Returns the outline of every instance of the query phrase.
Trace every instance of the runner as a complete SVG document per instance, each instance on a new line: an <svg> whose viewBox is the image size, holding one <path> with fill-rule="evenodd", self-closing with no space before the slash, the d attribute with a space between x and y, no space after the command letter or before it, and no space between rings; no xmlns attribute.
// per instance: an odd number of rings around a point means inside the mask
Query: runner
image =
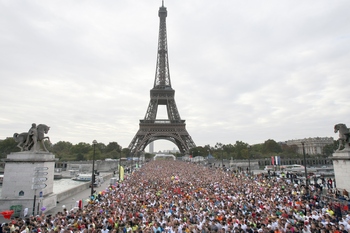
<svg viewBox="0 0 350 233"><path fill-rule="evenodd" d="M99 232L146 232L155 233L160 232L179 233L192 232L196 233L217 232L279 232L284 233L295 232L350 232L350 215L344 213L340 206L320 198L320 190L313 187L306 189L304 185L296 184L284 178L278 178L262 175L248 175L245 171L227 172L217 168L210 168L186 162L160 160L150 162L125 179L123 183L112 185L104 191L99 193L82 209L60 212L55 215L47 216L33 216L24 220L18 219L3 227L3 231L18 232L27 227L29 232L55 232L59 233L70 232L92 233Z"/></svg>

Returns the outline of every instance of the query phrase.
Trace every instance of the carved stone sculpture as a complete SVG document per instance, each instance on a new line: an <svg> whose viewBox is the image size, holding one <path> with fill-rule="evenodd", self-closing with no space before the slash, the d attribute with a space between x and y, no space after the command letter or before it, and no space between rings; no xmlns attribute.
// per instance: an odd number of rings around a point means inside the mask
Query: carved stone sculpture
<svg viewBox="0 0 350 233"><path fill-rule="evenodd" d="M342 150L346 149L350 149L350 131L345 124L339 123L341 124L336 124L334 127L334 131L335 133L339 132L339 136L338 143L339 141L339 146L337 150L338 151L340 151L343 146L344 148Z"/></svg>
<svg viewBox="0 0 350 233"><path fill-rule="evenodd" d="M33 123L31 128L29 129L28 133L25 132L20 134L16 133L12 136L18 144L17 145L21 150L22 151L30 151L37 152L41 145L43 149L47 152L49 152L48 151L44 143L44 139L47 139L50 144L51 144L49 137L45 136L48 132L50 128L50 127L44 124L39 124L37 127L35 123ZM39 141L42 144L38 144Z"/></svg>

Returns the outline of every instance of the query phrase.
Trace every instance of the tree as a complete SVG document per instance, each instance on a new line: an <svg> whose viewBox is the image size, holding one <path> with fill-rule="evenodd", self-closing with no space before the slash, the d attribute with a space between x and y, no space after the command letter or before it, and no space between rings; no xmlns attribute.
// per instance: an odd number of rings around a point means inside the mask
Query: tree
<svg viewBox="0 0 350 233"><path fill-rule="evenodd" d="M51 149L53 154L55 154L58 158L62 159L63 158L69 158L70 156L72 145L73 147L72 143L63 141L60 141L53 145Z"/></svg>
<svg viewBox="0 0 350 233"><path fill-rule="evenodd" d="M289 154L297 154L298 150L298 146L293 144L293 145L282 144L281 146L282 152Z"/></svg>
<svg viewBox="0 0 350 233"><path fill-rule="evenodd" d="M153 154L149 153L145 153L145 159L149 159L153 158Z"/></svg>
<svg viewBox="0 0 350 233"><path fill-rule="evenodd" d="M223 145L223 149L226 154L225 157L226 159L230 159L232 154L233 155L234 155L235 149L233 145L231 144L227 144L229 145Z"/></svg>
<svg viewBox="0 0 350 233"><path fill-rule="evenodd" d="M86 158L92 159L93 148L94 147L89 144L84 142L81 142L77 144L72 146L71 150L71 154L77 154L90 155L84 157ZM97 146L96 147L97 149Z"/></svg>
<svg viewBox="0 0 350 233"><path fill-rule="evenodd" d="M337 148L337 147L336 143L332 143L334 144L329 144L324 146L323 149L323 154L327 157L332 156L332 155Z"/></svg>
<svg viewBox="0 0 350 233"><path fill-rule="evenodd" d="M0 158L6 158L6 156L12 152L19 152L20 150L17 146L17 144L13 138L6 138L5 140L1 140L0 143Z"/></svg>
<svg viewBox="0 0 350 233"><path fill-rule="evenodd" d="M129 157L130 153L131 152L129 148L123 148L122 151L122 157L126 157L125 158Z"/></svg>
<svg viewBox="0 0 350 233"><path fill-rule="evenodd" d="M220 143L217 142L214 147L215 147L216 157L215 155L216 159L220 158L222 161L223 157L223 145L224 144Z"/></svg>
<svg viewBox="0 0 350 233"><path fill-rule="evenodd" d="M116 142L109 142L109 143L106 147L105 152L107 153L112 151L121 152L121 146Z"/></svg>
<svg viewBox="0 0 350 233"><path fill-rule="evenodd" d="M246 143L241 141L236 141L236 143L234 145L234 150L236 155L238 159L245 158L243 157L247 158L247 151L249 144Z"/></svg>
<svg viewBox="0 0 350 233"><path fill-rule="evenodd" d="M80 153L76 155L76 160L79 161L85 160L84 155Z"/></svg>
<svg viewBox="0 0 350 233"><path fill-rule="evenodd" d="M207 150L204 148L200 146L198 147L197 147L190 149L190 153L193 157L200 156L205 157L206 153L207 155Z"/></svg>
<svg viewBox="0 0 350 233"><path fill-rule="evenodd" d="M264 154L273 153L278 153L282 152L282 149L280 145L275 141L271 139L268 139L268 140L264 142L263 151Z"/></svg>

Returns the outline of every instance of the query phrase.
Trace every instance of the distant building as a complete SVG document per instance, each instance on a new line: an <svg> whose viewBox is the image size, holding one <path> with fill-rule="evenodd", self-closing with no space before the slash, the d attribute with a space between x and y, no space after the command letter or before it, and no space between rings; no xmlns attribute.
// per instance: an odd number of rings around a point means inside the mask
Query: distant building
<svg viewBox="0 0 350 233"><path fill-rule="evenodd" d="M152 153L150 154L154 153L154 142L152 141L149 145L149 153Z"/></svg>
<svg viewBox="0 0 350 233"><path fill-rule="evenodd" d="M163 150L164 153L175 153L173 154L177 153L181 153L179 152L181 151L175 148L171 149L173 150Z"/></svg>
<svg viewBox="0 0 350 233"><path fill-rule="evenodd" d="M332 137L317 137L313 138L308 138L302 139L290 140L286 141L286 143L289 147L290 146L294 145L298 147L297 153L302 154L303 154L303 149L302 142L304 142L305 154L312 155L314 155L323 154L323 150L324 146L331 144L333 144L334 140Z"/></svg>

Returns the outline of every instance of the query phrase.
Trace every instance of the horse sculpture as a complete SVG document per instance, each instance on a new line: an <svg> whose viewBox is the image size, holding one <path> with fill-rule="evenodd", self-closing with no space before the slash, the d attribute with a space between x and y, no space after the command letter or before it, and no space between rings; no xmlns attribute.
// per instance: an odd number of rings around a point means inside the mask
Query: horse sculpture
<svg viewBox="0 0 350 233"><path fill-rule="evenodd" d="M345 124L343 124L339 123L341 124L336 124L334 127L334 131L336 134L339 130L339 137L338 142L339 140L339 146L337 150L338 152L344 145L344 149L346 148L350 148L349 144L350 142L350 131Z"/></svg>
<svg viewBox="0 0 350 233"><path fill-rule="evenodd" d="M44 124L39 124L37 127L34 123L28 133L24 133L26 132L20 134L16 133L12 136L18 144L17 145L21 150L22 151L32 151L36 152L40 146L41 145L37 146L37 142L40 142L43 149L47 152L49 152L48 151L44 143L44 139L47 139L50 144L51 144L49 137L45 136L48 132L50 128L50 127Z"/></svg>

